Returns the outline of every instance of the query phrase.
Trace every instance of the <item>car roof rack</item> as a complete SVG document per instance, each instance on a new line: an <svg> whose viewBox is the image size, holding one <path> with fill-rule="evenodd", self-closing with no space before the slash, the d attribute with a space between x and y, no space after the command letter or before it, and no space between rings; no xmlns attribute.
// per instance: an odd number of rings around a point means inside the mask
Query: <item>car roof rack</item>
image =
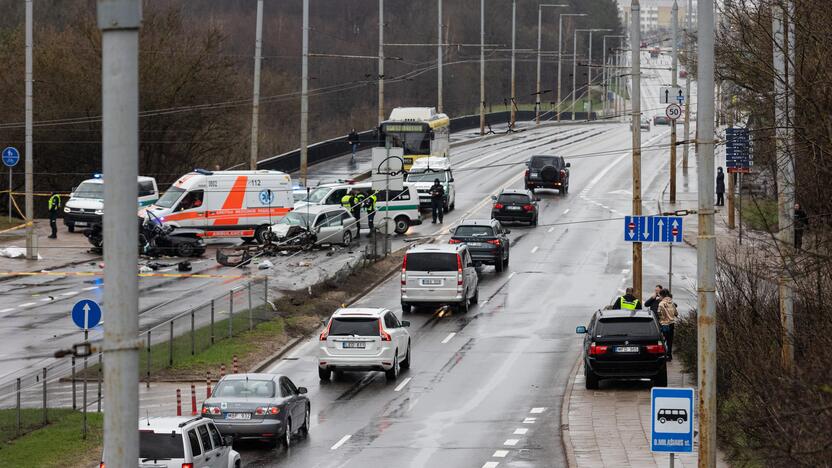
<svg viewBox="0 0 832 468"><path fill-rule="evenodd" d="M178 427L181 428L189 424L198 420L202 419L202 416L199 416L192 418L183 422L178 424Z"/></svg>

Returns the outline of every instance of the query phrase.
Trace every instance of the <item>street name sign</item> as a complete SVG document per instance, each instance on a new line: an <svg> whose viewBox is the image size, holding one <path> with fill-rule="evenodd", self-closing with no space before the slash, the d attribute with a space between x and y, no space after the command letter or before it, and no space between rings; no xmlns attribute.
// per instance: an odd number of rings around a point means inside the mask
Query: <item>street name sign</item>
<svg viewBox="0 0 832 468"><path fill-rule="evenodd" d="M71 313L71 318L76 325L83 330L88 330L98 325L101 321L102 313L100 306L94 301L85 299L77 302L73 307Z"/></svg>
<svg viewBox="0 0 832 468"><path fill-rule="evenodd" d="M624 240L628 242L650 242L681 243L683 239L683 218L675 216L626 216L624 220Z"/></svg>
<svg viewBox="0 0 832 468"><path fill-rule="evenodd" d="M694 388L663 388L653 387L651 391L651 439L650 443L652 452L677 453L693 452L694 442L693 406L694 398Z"/></svg>
<svg viewBox="0 0 832 468"><path fill-rule="evenodd" d="M753 164L749 134L747 128L730 127L726 131L726 167L728 173L750 173L752 164Z"/></svg>

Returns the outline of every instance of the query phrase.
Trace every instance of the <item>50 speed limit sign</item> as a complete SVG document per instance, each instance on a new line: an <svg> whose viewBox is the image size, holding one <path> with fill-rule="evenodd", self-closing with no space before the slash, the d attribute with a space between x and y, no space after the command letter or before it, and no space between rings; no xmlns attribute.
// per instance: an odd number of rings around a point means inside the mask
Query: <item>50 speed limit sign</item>
<svg viewBox="0 0 832 468"><path fill-rule="evenodd" d="M679 119L681 115L682 111L681 107L677 104L673 103L667 106L666 111L666 115L669 119L674 120Z"/></svg>

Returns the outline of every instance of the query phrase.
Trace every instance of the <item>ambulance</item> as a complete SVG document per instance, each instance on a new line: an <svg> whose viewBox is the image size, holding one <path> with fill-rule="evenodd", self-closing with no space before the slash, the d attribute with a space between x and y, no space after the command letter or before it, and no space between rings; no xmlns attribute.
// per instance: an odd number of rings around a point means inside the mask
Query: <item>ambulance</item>
<svg viewBox="0 0 832 468"><path fill-rule="evenodd" d="M241 238L264 243L269 227L291 211L293 204L293 189L290 176L284 172L266 170L246 171L210 171L198 169L181 177L147 210L162 222L175 228L185 228L200 229L204 238ZM143 216L148 216L143 212L139 213Z"/></svg>

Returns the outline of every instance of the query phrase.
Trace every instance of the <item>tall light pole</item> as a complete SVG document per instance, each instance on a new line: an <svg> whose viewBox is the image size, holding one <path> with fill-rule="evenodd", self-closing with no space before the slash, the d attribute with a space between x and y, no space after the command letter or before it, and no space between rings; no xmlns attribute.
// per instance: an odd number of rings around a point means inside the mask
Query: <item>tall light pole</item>
<svg viewBox="0 0 832 468"><path fill-rule="evenodd" d="M540 4L538 10L537 45L537 58L536 81L536 112L535 121L539 126L540 120L541 96L541 58L542 36L542 11L544 7L567 7L570 5L554 4Z"/></svg>
<svg viewBox="0 0 832 468"><path fill-rule="evenodd" d="M383 8L384 4L384 0L379 0L379 15L378 38L378 123L380 124L385 120L384 111L384 49L383 45L384 18L384 13Z"/></svg>
<svg viewBox="0 0 832 468"><path fill-rule="evenodd" d="M587 92L588 104L587 121L592 120L591 116L592 114L592 95L591 91L592 85L592 76L591 74L593 65L592 62L592 46L593 42L592 40L593 32L607 32L612 30L610 29L593 29L589 31L588 57L587 72Z"/></svg>
<svg viewBox="0 0 832 468"><path fill-rule="evenodd" d="M33 182L33 0L26 0L25 9L25 105L25 183L25 202L26 232L26 258L32 260L37 259L37 235L34 229ZM9 195L11 199L11 186Z"/></svg>
<svg viewBox="0 0 832 468"><path fill-rule="evenodd" d="M442 0L438 0L437 25L437 55L438 65L437 88L437 111L441 113L443 110L443 33L442 14L443 4Z"/></svg>
<svg viewBox="0 0 832 468"><path fill-rule="evenodd" d="M690 70L686 68L687 72L686 77L686 89L684 133L684 139L682 163L683 169L688 169L689 144L690 134L690 123L691 93L691 75ZM692 59L692 42L691 38L692 28L692 0L688 0L687 7L687 25L685 33L685 39L686 57L689 63ZM733 174L728 177L730 179Z"/></svg>
<svg viewBox="0 0 832 468"><path fill-rule="evenodd" d="M261 64L262 58L262 46L263 0L258 0L257 4L256 23L255 55L254 68L254 82L253 97L252 118L250 144L250 170L257 170L258 146L258 134L259 130L258 126L260 93Z"/></svg>
<svg viewBox="0 0 832 468"><path fill-rule="evenodd" d="M485 135L485 52L485 0L480 0L480 25L481 29L480 34L481 39L480 50L480 135Z"/></svg>
<svg viewBox="0 0 832 468"><path fill-rule="evenodd" d="M308 70L309 42L309 0L303 0L302 27L302 84L301 97L300 148L300 177L304 186L307 186L308 152L308 83L309 79Z"/></svg>
<svg viewBox="0 0 832 468"><path fill-rule="evenodd" d="M604 93L603 100L603 113L605 118L607 114L608 104L608 84L610 80L610 75L608 71L608 62L606 40L608 38L622 38L625 36L619 35L604 35L602 40L603 48L603 66L602 70L603 93Z"/></svg>
<svg viewBox="0 0 832 468"><path fill-rule="evenodd" d="M511 95L510 102L511 106L510 115L510 121L509 130L513 130L516 122L516 79L515 66L516 62L515 58L516 52L516 0L512 0L512 35L511 66Z"/></svg>
<svg viewBox="0 0 832 468"><path fill-rule="evenodd" d="M672 21L672 59L671 70L672 78L671 82L673 90L677 87L678 81L678 5L676 0L674 0L671 11ZM676 200L676 160L677 152L676 143L677 139L676 120L671 120L670 145L670 165L669 200L670 204L675 204Z"/></svg>
<svg viewBox="0 0 832 468"><path fill-rule="evenodd" d="M590 42L591 40L591 33L594 31L607 31L609 30L593 29L575 29L573 33L573 62L572 85L572 121L576 120L575 110L576 102L576 86L577 64L577 32L590 32ZM591 57L591 42L590 44L590 59Z"/></svg>
<svg viewBox="0 0 832 468"><path fill-rule="evenodd" d="M559 14L558 45L558 56L557 73L556 86L557 92L556 105L557 121L561 122L561 113L560 109L561 103L561 89L562 73L561 69L562 51L562 40L563 18L565 16L587 16L587 13L571 13L567 14ZM574 68L573 73L574 75Z"/></svg>
<svg viewBox="0 0 832 468"><path fill-rule="evenodd" d="M640 216L642 211L641 202L641 138L640 125L641 109L640 86L641 82L640 69L640 7L639 0L632 0L631 7L631 18L632 22L630 35L632 91L631 95L632 107L631 124L632 138L632 186L633 216ZM636 297L642 297L642 244L638 242L633 242L633 287Z"/></svg>
<svg viewBox="0 0 832 468"><path fill-rule="evenodd" d="M140 0L98 0L97 23L101 30L102 70L102 143L104 183L104 203L108 208L103 217L104 247L104 304L107 310L103 341L103 365L106 370L104 408L104 464L111 467L130 466L139 458L139 444L137 426L139 401L138 396L138 306L137 257L136 240L139 234L136 219L139 131L139 31L142 17Z"/></svg>

